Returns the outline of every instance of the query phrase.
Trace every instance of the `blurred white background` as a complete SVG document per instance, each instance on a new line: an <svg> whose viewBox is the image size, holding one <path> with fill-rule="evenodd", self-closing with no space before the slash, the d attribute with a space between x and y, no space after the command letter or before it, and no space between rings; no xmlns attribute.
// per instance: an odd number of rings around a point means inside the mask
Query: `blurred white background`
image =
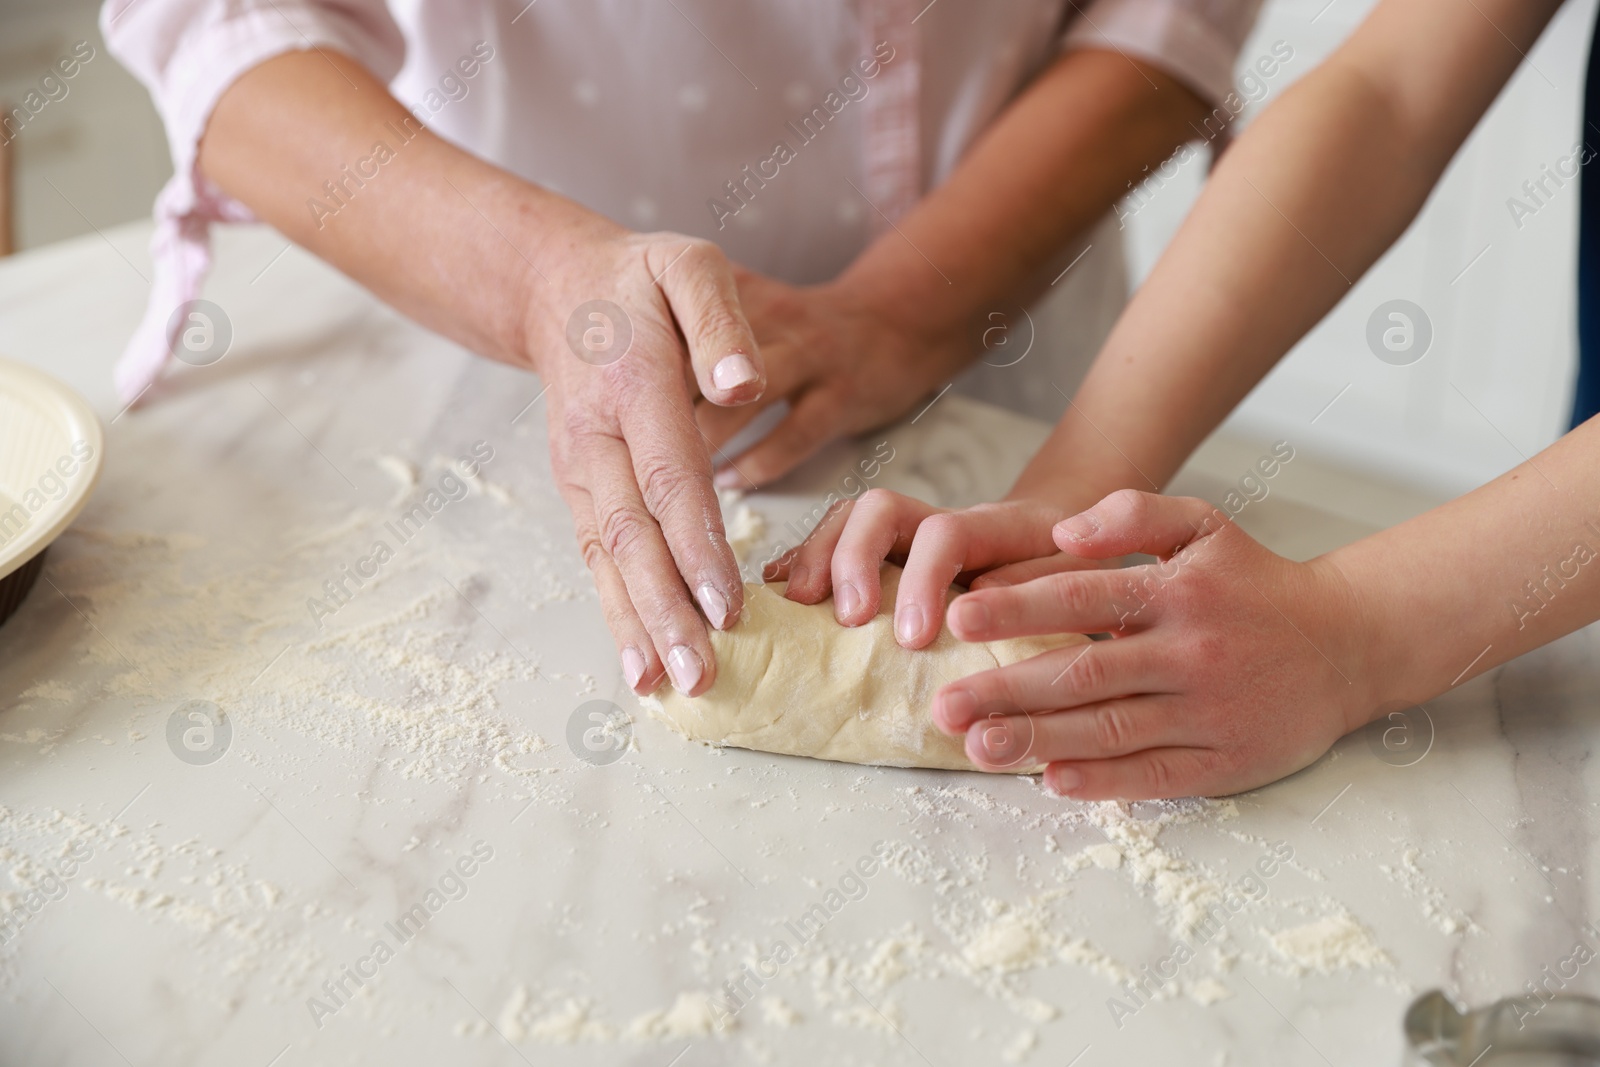
<svg viewBox="0 0 1600 1067"><path fill-rule="evenodd" d="M46 105L14 139L15 247L23 250L148 216L155 194L170 175L171 167L160 121L145 89L107 53L96 23L100 4L94 0L0 0L0 100L13 107L81 40L94 47L94 57L66 84L67 96Z"/></svg>
<svg viewBox="0 0 1600 1067"><path fill-rule="evenodd" d="M1506 204L1545 165L1569 154L1579 138L1584 73L1595 6L1592 0L1567 2L1458 157L1408 233L1252 394L1224 427L1223 436L1254 441L1286 439L1311 457L1423 489L1432 496L1454 495L1489 480L1555 440L1566 429L1575 367L1576 182L1570 183L1518 229ZM1373 4L1368 0L1269 0L1242 58L1246 65L1284 40L1296 56L1268 85L1269 95L1244 114L1239 127L1346 38ZM1150 195L1129 223L1131 268L1136 280L1146 275L1200 189L1206 164L1198 159ZM1377 306L1398 297L1422 306L1435 327L1432 346L1420 362L1393 367L1376 359L1366 344L1366 321Z"/></svg>
<svg viewBox="0 0 1600 1067"><path fill-rule="evenodd" d="M1289 439L1302 454L1327 467L1372 473L1440 497L1480 484L1552 441L1564 429L1574 367L1575 182L1517 227L1506 204L1541 167L1569 153L1579 136L1582 78L1595 0L1575 0L1566 6L1454 164L1417 223L1383 261L1247 400L1218 438L1239 443ZM95 0L0 0L0 98L15 104L78 41L89 41L97 54L68 85L68 96L47 106L14 141L15 243L24 250L144 217L170 169L161 128L146 92L107 54L97 29ZM1343 40L1372 4L1367 0L1269 0L1242 63L1250 64L1282 40L1295 55L1266 85L1267 95L1244 114L1242 124ZM1198 192L1206 166L1203 156L1136 194L1127 234L1135 279L1143 277ZM1364 341L1367 319L1377 305L1394 298L1412 299L1426 311L1435 329L1431 349L1418 363L1398 368L1376 360Z"/></svg>

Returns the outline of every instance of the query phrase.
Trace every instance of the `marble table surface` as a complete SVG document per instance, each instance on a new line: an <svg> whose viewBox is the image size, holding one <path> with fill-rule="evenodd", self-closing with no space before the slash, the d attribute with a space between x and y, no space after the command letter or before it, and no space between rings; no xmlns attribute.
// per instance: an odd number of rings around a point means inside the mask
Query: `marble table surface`
<svg viewBox="0 0 1600 1067"><path fill-rule="evenodd" d="M220 363L179 369L139 410L119 411L108 375L146 293L145 227L132 225L0 263L0 353L50 371L87 395L107 423L105 478L81 519L52 549L42 582L0 635L0 1064L631 1064L1341 1064L1399 1063L1404 1007L1430 987L1481 1005L1558 970L1588 933L1600 659L1591 629L1458 688L1391 732L1354 735L1304 773L1232 801L1090 806L1053 800L1027 778L857 767L690 746L630 700L549 471L540 383L422 332L265 228L227 233L208 294L228 315L234 340ZM1046 428L949 395L911 423L838 446L775 490L744 499L776 540L882 443L894 453L873 482L959 504L1001 493ZM1281 552L1306 557L1367 531L1333 500L1319 511L1274 495L1245 509L1240 523ZM1228 473L1189 470L1180 486L1220 500ZM607 734L588 715L611 704L629 715Z"/></svg>

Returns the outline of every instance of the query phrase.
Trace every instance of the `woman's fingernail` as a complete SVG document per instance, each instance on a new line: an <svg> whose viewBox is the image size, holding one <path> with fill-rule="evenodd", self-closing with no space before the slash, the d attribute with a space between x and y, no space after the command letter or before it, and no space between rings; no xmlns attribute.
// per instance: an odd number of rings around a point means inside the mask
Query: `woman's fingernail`
<svg viewBox="0 0 1600 1067"><path fill-rule="evenodd" d="M1066 536L1075 541L1085 541L1101 530L1101 524L1097 517L1090 512L1084 512L1069 518L1057 524L1057 529L1061 530Z"/></svg>
<svg viewBox="0 0 1600 1067"><path fill-rule="evenodd" d="M840 622L845 622L854 616L861 603L861 599L853 584L847 582L836 586L835 595L837 617Z"/></svg>
<svg viewBox="0 0 1600 1067"><path fill-rule="evenodd" d="M956 689L945 692L939 699L939 716L944 726L953 731L964 731L976 717L977 699L971 692L964 689Z"/></svg>
<svg viewBox="0 0 1600 1067"><path fill-rule="evenodd" d="M1048 790L1058 796L1066 797L1077 791L1083 784L1083 774L1078 770L1072 767L1048 768L1045 774L1045 782Z"/></svg>
<svg viewBox="0 0 1600 1067"><path fill-rule="evenodd" d="M715 365L712 374L713 382L720 390L731 390L756 380L759 375L752 361L743 353L735 353L724 357Z"/></svg>
<svg viewBox="0 0 1600 1067"><path fill-rule="evenodd" d="M744 480L738 471L730 466L716 473L713 479L714 485L719 488L729 489L738 488L743 484Z"/></svg>
<svg viewBox="0 0 1600 1067"><path fill-rule="evenodd" d="M644 674L646 667L645 657L636 649L630 646L623 650L621 658L626 683L630 689L636 689Z"/></svg>
<svg viewBox="0 0 1600 1067"><path fill-rule="evenodd" d="M729 603L722 593L709 583L705 583L697 590L697 599L707 619L715 629L722 629L727 621L729 613Z"/></svg>
<svg viewBox="0 0 1600 1067"><path fill-rule="evenodd" d="M909 604L897 610L895 622L896 634L902 644L909 644L921 636L925 623L925 614L919 605Z"/></svg>
<svg viewBox="0 0 1600 1067"><path fill-rule="evenodd" d="M788 580L788 590L793 590L799 588L804 588L806 581L809 576L808 568L802 565L791 567Z"/></svg>
<svg viewBox="0 0 1600 1067"><path fill-rule="evenodd" d="M991 613L986 604L981 601L964 598L956 603L955 615L963 630L971 635L980 637L988 631L992 623Z"/></svg>
<svg viewBox="0 0 1600 1067"><path fill-rule="evenodd" d="M700 680L703 673L703 664L695 651L687 646L679 645L670 650L667 660L668 671L675 689L687 696Z"/></svg>

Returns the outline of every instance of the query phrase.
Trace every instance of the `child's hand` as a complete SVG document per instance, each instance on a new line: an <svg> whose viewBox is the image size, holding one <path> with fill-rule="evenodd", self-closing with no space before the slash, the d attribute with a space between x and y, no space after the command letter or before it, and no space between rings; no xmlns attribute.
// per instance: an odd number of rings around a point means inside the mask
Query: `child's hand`
<svg viewBox="0 0 1600 1067"><path fill-rule="evenodd" d="M888 490L873 489L829 515L783 567L774 568L771 577L788 577L787 597L801 603L817 603L833 593L837 621L846 626L862 625L877 616L881 598L880 567L886 559L905 565L894 610L897 641L906 648L922 648L937 638L944 612L946 591L957 577L1001 565L1047 556L1076 568L1095 567L1099 564L1060 554L1051 540L1051 525L1071 513L1061 506L1028 499L986 504L959 511L945 510Z"/></svg>
<svg viewBox="0 0 1600 1067"><path fill-rule="evenodd" d="M989 769L1048 762L1045 780L1052 792L1081 799L1137 799L1237 792L1273 781L1312 763L1339 737L1368 721L1378 691L1367 667L1372 646L1351 584L1327 558L1300 564L1275 556L1206 502L1123 490L1053 528L1055 545L1087 561L1141 552L1159 556L1161 563L1123 569L1058 573L1021 584L970 592L951 603L947 621L958 639L973 641L1062 632L1113 634L1113 640L1059 650L947 685L935 695L934 723L951 735L965 734L967 755Z"/></svg>

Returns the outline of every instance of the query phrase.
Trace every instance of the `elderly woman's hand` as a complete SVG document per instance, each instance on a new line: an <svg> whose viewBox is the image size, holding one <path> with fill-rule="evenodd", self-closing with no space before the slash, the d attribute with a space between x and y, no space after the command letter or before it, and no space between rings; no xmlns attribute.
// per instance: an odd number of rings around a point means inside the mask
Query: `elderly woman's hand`
<svg viewBox="0 0 1600 1067"><path fill-rule="evenodd" d="M711 445L695 425L691 389L715 406L749 403L765 388L762 359L740 306L732 268L711 242L669 234L635 234L595 220L591 232L577 232L563 270L533 285L525 348L549 389L549 433L555 478L571 510L583 556L595 579L608 626L617 642L627 684L640 693L656 688L664 671L676 689L695 696L711 685L716 671L709 639L695 602L713 627L731 626L741 614L743 584L727 541L712 481Z"/></svg>
<svg viewBox="0 0 1600 1067"><path fill-rule="evenodd" d="M719 486L747 489L766 485L787 473L832 440L885 424L912 410L961 370L982 345L978 334L963 327L943 328L916 314L898 312L892 302L848 274L829 284L798 288L746 270L736 269L740 301L763 355L769 383L759 403L733 408L702 402L696 410L701 429L715 446L722 447L766 406L787 399L791 410L767 436L716 475Z"/></svg>
<svg viewBox="0 0 1600 1067"><path fill-rule="evenodd" d="M696 428L692 400L695 391L713 405L744 405L763 395L765 374L730 264L712 242L671 234L636 234L570 200L524 181L421 129L329 218L307 217L305 192L414 120L371 72L349 56L321 51L279 54L242 74L219 101L202 144L200 166L207 178L408 315L484 355L539 372L544 383L555 475L568 504L630 687L649 692L666 676L686 693L698 694L712 685L715 670L708 635L695 603L714 627L732 625L742 609L742 581L725 537L712 481L711 446Z"/></svg>

